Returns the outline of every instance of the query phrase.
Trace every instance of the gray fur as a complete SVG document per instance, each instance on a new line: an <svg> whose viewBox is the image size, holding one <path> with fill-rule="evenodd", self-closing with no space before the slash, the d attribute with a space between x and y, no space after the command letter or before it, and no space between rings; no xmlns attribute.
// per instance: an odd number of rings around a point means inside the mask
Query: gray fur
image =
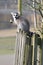
<svg viewBox="0 0 43 65"><path fill-rule="evenodd" d="M30 25L27 19L26 19L18 14L18 16L20 17L16 18L16 13L14 16L14 13L11 13L12 16L14 21L10 22L14 24L14 22L17 26L17 29L23 31L28 32L29 30Z"/></svg>

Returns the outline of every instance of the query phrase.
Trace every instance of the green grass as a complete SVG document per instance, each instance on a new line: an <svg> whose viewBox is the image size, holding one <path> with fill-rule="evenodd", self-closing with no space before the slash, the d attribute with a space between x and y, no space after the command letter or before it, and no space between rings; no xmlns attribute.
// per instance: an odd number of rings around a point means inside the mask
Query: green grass
<svg viewBox="0 0 43 65"><path fill-rule="evenodd" d="M13 54L14 52L14 50L2 49L0 49L0 53L1 55L4 54Z"/></svg>
<svg viewBox="0 0 43 65"><path fill-rule="evenodd" d="M13 37L0 37L0 54L9 54L14 53L15 43L15 39L17 38Z"/></svg>

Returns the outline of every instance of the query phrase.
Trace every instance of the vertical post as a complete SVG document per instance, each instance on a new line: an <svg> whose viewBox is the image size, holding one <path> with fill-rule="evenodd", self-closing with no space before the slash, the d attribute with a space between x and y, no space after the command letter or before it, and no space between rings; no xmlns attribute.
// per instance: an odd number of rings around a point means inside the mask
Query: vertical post
<svg viewBox="0 0 43 65"><path fill-rule="evenodd" d="M17 34L16 40L17 38L16 43L16 47L15 51L16 49L15 58L15 65L29 65L27 64L32 65L32 49L31 42L31 38L26 36L28 35L24 32L22 31L19 31Z"/></svg>
<svg viewBox="0 0 43 65"><path fill-rule="evenodd" d="M33 9L34 15L34 26L36 30L36 21L37 23L36 14L36 10L37 9ZM35 8L35 0L33 0L33 7Z"/></svg>
<svg viewBox="0 0 43 65"><path fill-rule="evenodd" d="M35 34L33 34L32 41L33 50L32 55L32 65L34 65L34 57L35 45Z"/></svg>
<svg viewBox="0 0 43 65"><path fill-rule="evenodd" d="M41 65L41 53L42 55L41 49L42 51L41 46L41 39L39 35L38 34L34 34L36 35L33 35L33 40L32 38L33 44L33 50L32 61L32 65ZM35 37L34 38L34 36L35 36Z"/></svg>
<svg viewBox="0 0 43 65"><path fill-rule="evenodd" d="M41 29L42 30L42 33L43 33L43 18L41 17L42 21L41 21L41 27L42 29ZM41 0L41 5L43 5L43 0ZM41 11L43 15L43 10ZM42 9L43 9L43 6L42 6ZM42 35L43 35L43 34Z"/></svg>
<svg viewBox="0 0 43 65"><path fill-rule="evenodd" d="M27 64L32 65L32 50L31 41L31 37L28 37L26 41L24 52L24 64L22 65L29 65Z"/></svg>
<svg viewBox="0 0 43 65"><path fill-rule="evenodd" d="M41 39L40 35L36 34L36 38L37 50L37 54L36 65L41 65Z"/></svg>
<svg viewBox="0 0 43 65"><path fill-rule="evenodd" d="M24 53L25 46L26 42L26 36L25 32L20 31L17 33L16 40L16 47L15 51L16 49L15 56L15 65L23 65Z"/></svg>
<svg viewBox="0 0 43 65"><path fill-rule="evenodd" d="M22 14L22 0L18 0L18 12L21 16Z"/></svg>
<svg viewBox="0 0 43 65"><path fill-rule="evenodd" d="M41 40L42 38L42 40L41 44L42 43L41 55L41 64L39 65L43 65L43 18L40 19L42 19L41 24L41 30L42 34L41 32L42 36ZM41 5L42 5L43 5L43 3L43 0L41 0ZM42 15L43 14L43 10L42 10ZM41 8L43 9L43 8L43 6Z"/></svg>

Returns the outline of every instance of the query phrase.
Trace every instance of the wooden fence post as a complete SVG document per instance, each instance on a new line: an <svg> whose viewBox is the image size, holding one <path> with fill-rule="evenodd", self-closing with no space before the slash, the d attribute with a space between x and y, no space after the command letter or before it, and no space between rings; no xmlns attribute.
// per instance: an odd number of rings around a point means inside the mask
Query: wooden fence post
<svg viewBox="0 0 43 65"><path fill-rule="evenodd" d="M32 50L31 41L31 37L28 37L26 41L24 52L24 64L22 65L32 65Z"/></svg>
<svg viewBox="0 0 43 65"><path fill-rule="evenodd" d="M41 37L37 35L36 34L37 41L36 39L37 47L37 56L36 65L41 65L41 52L42 54L41 49L42 51L41 46Z"/></svg>
<svg viewBox="0 0 43 65"><path fill-rule="evenodd" d="M42 31L41 35L42 33L42 37L41 40L42 38L41 45L42 43L41 54L41 64L39 65L43 65L43 16L41 19L41 33ZM43 5L43 3L43 0L41 0L41 5L42 5ZM42 15L43 14L43 10L42 9ZM42 7L42 8L43 9L43 7Z"/></svg>
<svg viewBox="0 0 43 65"><path fill-rule="evenodd" d="M34 61L35 57L34 59L35 53L35 34L33 34L32 41L32 43L31 43L33 47L32 56L32 65L34 65Z"/></svg>
<svg viewBox="0 0 43 65"><path fill-rule="evenodd" d="M41 46L41 39L39 35L37 34L33 34L32 40L33 42L32 43L33 47L33 51L32 60L32 65L41 65L41 52L42 54L41 49L42 51Z"/></svg>
<svg viewBox="0 0 43 65"><path fill-rule="evenodd" d="M31 64L32 62L32 49L31 42L31 38L28 36L27 38L27 34L23 31L19 31L18 33L17 31L16 42L16 46L15 51L16 49L15 56L15 65L33 65Z"/></svg>

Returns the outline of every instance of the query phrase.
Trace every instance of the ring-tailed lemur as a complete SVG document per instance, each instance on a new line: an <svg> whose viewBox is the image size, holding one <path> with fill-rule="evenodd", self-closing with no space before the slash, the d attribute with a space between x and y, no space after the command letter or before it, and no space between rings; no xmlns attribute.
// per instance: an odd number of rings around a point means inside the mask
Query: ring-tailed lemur
<svg viewBox="0 0 43 65"><path fill-rule="evenodd" d="M21 16L17 13L15 13L11 12L12 18L13 16L13 21L9 20L11 21L9 22L17 25L18 32L20 30L26 32L30 34L29 30L30 26L30 25L27 19L23 19L25 18Z"/></svg>

